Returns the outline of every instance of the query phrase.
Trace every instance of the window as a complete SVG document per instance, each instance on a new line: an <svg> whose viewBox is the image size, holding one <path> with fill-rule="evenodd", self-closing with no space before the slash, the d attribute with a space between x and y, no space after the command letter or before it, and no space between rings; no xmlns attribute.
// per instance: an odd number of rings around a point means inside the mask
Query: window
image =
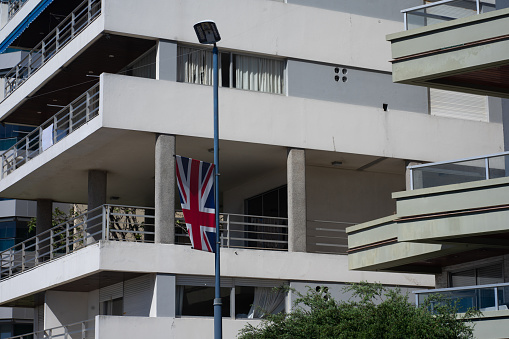
<svg viewBox="0 0 509 339"><path fill-rule="evenodd" d="M274 291L274 287L284 284L280 281L247 279L240 279L222 278L221 296L222 300L222 317L247 318L260 318L266 313L276 314L285 310L285 302L286 292L282 291ZM193 276L177 276L176 313L182 316L202 316L213 317L213 303L215 291L213 277Z"/></svg>
<svg viewBox="0 0 509 339"><path fill-rule="evenodd" d="M222 87L226 87L278 94L282 94L284 86L284 61L280 59L275 59L231 53L220 53L218 62L219 66L219 83ZM178 68L177 81L183 82L207 85L212 85L212 69L213 55L211 51L197 48L178 46Z"/></svg>
<svg viewBox="0 0 509 339"><path fill-rule="evenodd" d="M105 315L122 316L123 314L123 298L118 298L110 300L104 301L103 301L100 306L101 307L100 312L101 315Z"/></svg>
<svg viewBox="0 0 509 339"><path fill-rule="evenodd" d="M466 270L458 272L450 273L450 286L453 287L470 286L491 284L504 283L503 271L503 267L502 263L496 263L498 264L472 269Z"/></svg>

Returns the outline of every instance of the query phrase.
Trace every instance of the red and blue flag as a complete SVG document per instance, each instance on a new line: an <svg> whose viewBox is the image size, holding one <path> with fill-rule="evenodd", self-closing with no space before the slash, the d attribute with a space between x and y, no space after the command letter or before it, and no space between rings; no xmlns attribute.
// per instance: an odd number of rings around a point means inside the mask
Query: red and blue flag
<svg viewBox="0 0 509 339"><path fill-rule="evenodd" d="M177 184L179 189L180 199L185 221L193 249L211 252L215 252L216 231L215 224L214 176L214 164L180 156L176 156L176 165Z"/></svg>

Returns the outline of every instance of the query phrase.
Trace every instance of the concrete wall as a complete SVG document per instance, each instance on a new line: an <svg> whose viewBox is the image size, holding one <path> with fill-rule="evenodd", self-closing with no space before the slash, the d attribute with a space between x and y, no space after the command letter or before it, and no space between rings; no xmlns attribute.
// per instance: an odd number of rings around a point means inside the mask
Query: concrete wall
<svg viewBox="0 0 509 339"><path fill-rule="evenodd" d="M393 83L391 74L352 68L346 65L320 64L288 59L287 65L288 83L288 95L313 99L324 100L373 107L381 109L384 104L388 104L388 109L428 114L428 88L397 84ZM335 81L335 76L339 76L339 81ZM342 114L342 110L338 110L338 114ZM340 73L335 72L337 67Z"/></svg>
<svg viewBox="0 0 509 339"><path fill-rule="evenodd" d="M44 328L48 329L86 320L88 317L88 310L89 304L87 292L73 292L51 291L46 291L45 296L44 323Z"/></svg>
<svg viewBox="0 0 509 339"><path fill-rule="evenodd" d="M422 5L422 0L399 0L383 1L361 0L344 0L340 1L334 0L287 0L287 3L296 4L307 6L314 7L366 16L395 21L399 21L403 22L403 16L399 10Z"/></svg>

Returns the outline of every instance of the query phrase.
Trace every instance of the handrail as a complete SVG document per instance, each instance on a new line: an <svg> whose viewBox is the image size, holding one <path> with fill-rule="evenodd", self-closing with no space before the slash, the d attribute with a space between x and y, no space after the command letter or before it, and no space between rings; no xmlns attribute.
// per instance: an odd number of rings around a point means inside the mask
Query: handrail
<svg viewBox="0 0 509 339"><path fill-rule="evenodd" d="M11 20L14 16L24 5L29 0L8 0L8 20Z"/></svg>
<svg viewBox="0 0 509 339"><path fill-rule="evenodd" d="M0 252L0 279L8 278L19 273L32 269L42 263L52 260L81 249L102 240L111 241L153 243L155 239L154 208L105 204L71 218L12 247ZM266 217L221 213L221 243L223 247L274 250L288 250L288 218ZM176 217L175 231L175 239L177 244L190 244L182 217Z"/></svg>
<svg viewBox="0 0 509 339"><path fill-rule="evenodd" d="M77 337L84 338L95 338L95 318L90 319L61 326L33 332L15 336L6 339L25 339L40 338L49 339L64 338L64 339ZM78 327L75 330L74 327Z"/></svg>
<svg viewBox="0 0 509 339"><path fill-rule="evenodd" d="M496 284L476 285L470 286L466 286L447 288L425 290L413 291L415 295L415 301L417 308L421 301L419 296L423 297L428 294L444 294L449 298L459 300L466 299L471 301L472 305L466 308L473 307L482 310L498 310L502 309L506 310L509 304L509 300L508 296L499 293L498 289L502 287L509 287L509 283L500 283ZM481 290L492 290L492 294L488 296L483 294L478 294L476 293ZM465 309L460 308L458 312L462 313ZM467 292L474 290L474 294Z"/></svg>
<svg viewBox="0 0 509 339"><path fill-rule="evenodd" d="M408 14L418 15L425 17L431 17L446 20L452 20L457 18L452 18L426 13L411 13L418 11L442 5L449 3L460 1L466 1L464 0L441 0L422 5L413 7L399 11L404 15L404 31L408 30ZM493 6L493 4L487 3L480 0L471 0L476 2L476 13L477 15L481 13L481 4L488 6Z"/></svg>
<svg viewBox="0 0 509 339"><path fill-rule="evenodd" d="M70 41L93 22L101 13L101 0L85 0L78 6L38 44L37 44L19 64L13 67L5 76L5 82L4 93L6 98L19 87L33 74L45 64Z"/></svg>
<svg viewBox="0 0 509 339"><path fill-rule="evenodd" d="M1 162L0 179L4 178L9 174L43 152L48 148L55 144L94 118L99 115L99 82L87 91L58 112L7 150L1 156Z"/></svg>
<svg viewBox="0 0 509 339"><path fill-rule="evenodd" d="M490 159L509 156L509 152L500 152L500 153L466 158L454 160L423 164L407 166L408 171L409 169L410 179L410 190L415 190L414 178L415 180L415 171L419 171L436 172L446 174L452 170L440 169L440 166L446 165L450 165L459 164L479 160L483 160L483 165L478 167L480 171L473 173L480 178L477 180L488 180L493 177L491 172L492 168L490 168ZM466 172L461 175L465 176L469 176L467 172ZM504 173L504 176L507 176L507 173ZM473 177L473 174L469 175Z"/></svg>

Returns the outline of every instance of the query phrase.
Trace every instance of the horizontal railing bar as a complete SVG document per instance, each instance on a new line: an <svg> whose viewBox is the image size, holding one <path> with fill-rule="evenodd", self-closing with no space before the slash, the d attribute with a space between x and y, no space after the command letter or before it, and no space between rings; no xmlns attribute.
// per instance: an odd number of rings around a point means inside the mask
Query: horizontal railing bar
<svg viewBox="0 0 509 339"><path fill-rule="evenodd" d="M156 232L142 231L138 231L122 230L114 229L110 228L110 233L130 233L143 234L154 235L155 233Z"/></svg>
<svg viewBox="0 0 509 339"><path fill-rule="evenodd" d="M424 164L408 166L407 168L410 169L415 169L424 167L439 166L437 165L452 164L461 162L465 162L477 160L481 160L488 159L496 157L509 155L509 152L499 152L501 153L497 153L488 155L473 157L454 160L438 162Z"/></svg>
<svg viewBox="0 0 509 339"><path fill-rule="evenodd" d="M482 289L509 286L509 283L499 283L497 284L476 285L470 286L466 286L447 288L426 290L412 291L412 293L417 294L431 293L448 292L477 289Z"/></svg>

